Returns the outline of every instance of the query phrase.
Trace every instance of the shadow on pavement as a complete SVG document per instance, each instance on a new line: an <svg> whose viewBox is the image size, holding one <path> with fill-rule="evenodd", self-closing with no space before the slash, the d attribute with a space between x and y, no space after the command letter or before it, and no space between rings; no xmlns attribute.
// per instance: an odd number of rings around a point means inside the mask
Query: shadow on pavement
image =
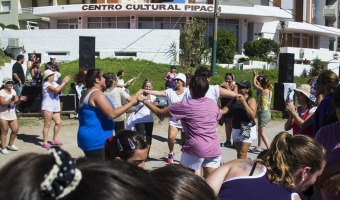
<svg viewBox="0 0 340 200"><path fill-rule="evenodd" d="M152 138L153 139L157 140L161 142L167 142L168 140L169 139L158 135L153 135ZM176 137L176 142L177 144L181 144L181 139L177 139Z"/></svg>
<svg viewBox="0 0 340 200"><path fill-rule="evenodd" d="M39 135L31 135L23 133L21 133L17 135L17 139L20 140L21 140L26 143L30 143L34 144L38 146L41 146L41 142L43 142L43 140L39 138Z"/></svg>

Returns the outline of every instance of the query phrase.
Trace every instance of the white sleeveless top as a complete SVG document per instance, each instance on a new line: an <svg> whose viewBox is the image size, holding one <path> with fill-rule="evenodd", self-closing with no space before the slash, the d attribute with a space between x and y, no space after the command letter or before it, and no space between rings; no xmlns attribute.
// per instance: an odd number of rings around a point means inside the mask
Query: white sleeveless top
<svg viewBox="0 0 340 200"><path fill-rule="evenodd" d="M166 92L166 98L168 102L168 106L172 106L171 105L182 101L186 101L190 99L190 93L188 88L184 88L184 92L182 94L178 95L176 93L174 89L167 89ZM169 118L169 125L170 125L174 126L178 128L182 128L182 125L180 120L177 121L173 118Z"/></svg>

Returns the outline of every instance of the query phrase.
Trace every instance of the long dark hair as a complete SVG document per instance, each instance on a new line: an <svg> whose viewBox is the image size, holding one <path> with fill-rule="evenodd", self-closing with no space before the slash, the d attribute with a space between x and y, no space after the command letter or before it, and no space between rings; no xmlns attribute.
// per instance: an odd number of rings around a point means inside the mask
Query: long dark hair
<svg viewBox="0 0 340 200"><path fill-rule="evenodd" d="M86 74L85 84L86 88L90 88L93 87L95 83L95 79L98 78L100 79L101 74L101 70L97 68L91 68L93 69L89 69Z"/></svg>

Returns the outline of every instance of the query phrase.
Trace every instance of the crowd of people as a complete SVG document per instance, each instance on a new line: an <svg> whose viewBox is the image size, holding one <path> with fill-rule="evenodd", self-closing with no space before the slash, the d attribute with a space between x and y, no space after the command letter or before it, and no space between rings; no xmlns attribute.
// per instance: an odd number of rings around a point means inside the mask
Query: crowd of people
<svg viewBox="0 0 340 200"><path fill-rule="evenodd" d="M297 200L314 193L315 188L320 187L322 200L334 200L340 198L340 91L339 78L333 71L323 70L315 80L299 86L294 90L297 101L297 107L292 102L286 105L289 117L282 127L282 132L277 133L271 143L266 134L266 127L271 119L271 105L273 94L273 87L269 78L254 71L252 81L247 80L235 81L235 75L226 72L223 84L217 85L210 85L211 71L206 67L198 67L194 74L177 73L174 65L164 77L166 89L161 91L153 90L153 82L149 79L144 80L139 91L130 95L126 84L123 79L125 73L122 69L116 73L104 73L99 69L80 70L75 76L72 88L79 101L78 114L79 128L77 134L77 144L86 156L76 160L60 147L63 143L57 138L62 122L60 115L62 108L59 96L70 80L70 76L62 77L59 71L59 65L53 57L43 72L40 65L31 56L27 66L32 81L38 83L41 77L42 95L42 110L44 122L42 147L48 149L48 154L29 153L17 158L0 169L0 193L7 199L178 199L288 199ZM3 78L3 85L0 91L0 105L1 153L8 154L8 150L17 151L18 147L13 144L19 129L15 107L28 98L21 95L23 85L28 78L23 69L24 57L19 55L13 69L13 78ZM174 147L178 131L183 134L182 152L179 165L173 164L146 172L145 163L149 159L154 123L153 113L161 119L168 117L168 153L167 162L172 163L175 157ZM236 148L237 159L222 164L221 147ZM221 143L216 127L218 123L225 126L226 141ZM168 107L162 108L156 106L157 96L164 96L168 102ZM48 131L54 120L53 139L48 143ZM258 158L254 160L248 159L247 152L259 153ZM259 143L251 150L251 145L257 138ZM11 132L8 144L7 135L10 127ZM20 176L14 175L20 171L25 172ZM252 94L252 86L256 91L256 96ZM29 183L31 189L24 188ZM261 146L263 140L266 150ZM292 129L292 134L285 132ZM10 185L16 192L9 189Z"/></svg>

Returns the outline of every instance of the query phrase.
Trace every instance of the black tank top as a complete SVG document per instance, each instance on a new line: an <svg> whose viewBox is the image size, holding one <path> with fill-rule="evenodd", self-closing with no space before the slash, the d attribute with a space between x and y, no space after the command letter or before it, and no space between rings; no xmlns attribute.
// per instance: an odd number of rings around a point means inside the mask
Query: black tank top
<svg viewBox="0 0 340 200"><path fill-rule="evenodd" d="M231 105L232 121L232 128L236 129L240 129L241 127L241 123L243 122L247 123L252 122L252 126L255 126L256 124L254 120L255 119L251 119L247 116L245 108L243 105L244 104L238 104L235 99ZM247 104L248 102L248 101L251 97L252 96L248 96L246 100Z"/></svg>

